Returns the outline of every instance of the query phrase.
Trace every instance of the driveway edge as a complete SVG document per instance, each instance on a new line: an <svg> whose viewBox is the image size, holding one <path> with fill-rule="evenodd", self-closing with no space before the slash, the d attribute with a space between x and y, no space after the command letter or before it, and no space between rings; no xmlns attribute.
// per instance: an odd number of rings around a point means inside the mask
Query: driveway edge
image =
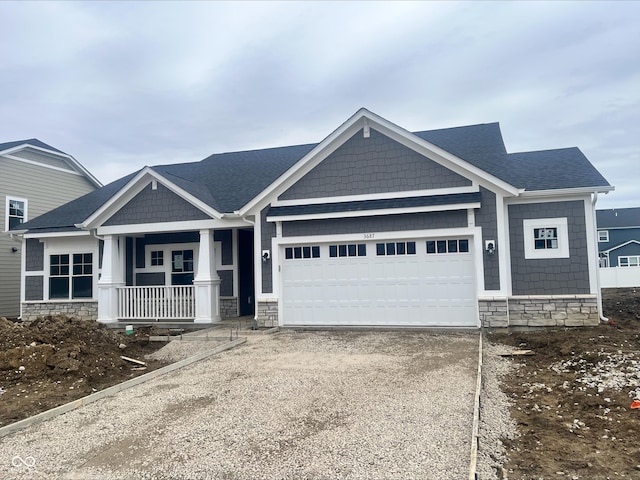
<svg viewBox="0 0 640 480"><path fill-rule="evenodd" d="M482 386L483 342L483 332L481 331L479 336L478 359L478 365L476 383L476 389L474 399L474 405L471 446L469 480L476 480L477 455L478 451L479 433L480 399Z"/></svg>
<svg viewBox="0 0 640 480"><path fill-rule="evenodd" d="M165 374L184 367L210 356L236 347L246 342L246 338L242 337L193 356L139 376L60 406L56 407L19 421L0 428L0 438L33 425L55 417L106 397L115 395L117 393L146 382L161 375Z"/></svg>

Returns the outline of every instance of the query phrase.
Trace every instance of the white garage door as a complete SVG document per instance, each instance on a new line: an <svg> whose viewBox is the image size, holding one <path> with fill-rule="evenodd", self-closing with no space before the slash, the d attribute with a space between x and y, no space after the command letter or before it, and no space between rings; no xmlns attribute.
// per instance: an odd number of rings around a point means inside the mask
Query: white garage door
<svg viewBox="0 0 640 480"><path fill-rule="evenodd" d="M284 325L393 326L477 326L477 308L473 258L469 238L446 238L375 242L295 245L282 247L282 300Z"/></svg>

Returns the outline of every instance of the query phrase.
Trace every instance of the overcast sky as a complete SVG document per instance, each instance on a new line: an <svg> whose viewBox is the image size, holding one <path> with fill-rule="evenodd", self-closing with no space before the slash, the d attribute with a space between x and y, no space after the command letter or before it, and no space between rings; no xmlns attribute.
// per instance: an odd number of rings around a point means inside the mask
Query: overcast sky
<svg viewBox="0 0 640 480"><path fill-rule="evenodd" d="M213 153L307 143L319 142L362 106L411 131L499 121L509 152L578 146L617 190L599 198L598 208L640 206L640 4L636 2L313 2L119 2L0 2L0 143L35 137L74 156L105 184L145 165L197 161Z"/></svg>

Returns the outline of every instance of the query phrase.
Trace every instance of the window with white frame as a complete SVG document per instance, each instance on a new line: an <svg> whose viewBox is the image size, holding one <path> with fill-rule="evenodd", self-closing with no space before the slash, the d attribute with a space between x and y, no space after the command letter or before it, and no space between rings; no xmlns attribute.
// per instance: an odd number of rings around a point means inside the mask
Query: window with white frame
<svg viewBox="0 0 640 480"><path fill-rule="evenodd" d="M164 252L161 250L157 250L155 251L151 251L150 254L151 259L150 260L151 266L161 266L165 263L163 262L164 258Z"/></svg>
<svg viewBox="0 0 640 480"><path fill-rule="evenodd" d="M75 253L73 254L60 254L50 255L49 276L49 299L63 299L92 298L93 294L93 253Z"/></svg>
<svg viewBox="0 0 640 480"><path fill-rule="evenodd" d="M27 220L27 200L13 197L6 197L6 201L5 230L9 230L17 227Z"/></svg>
<svg viewBox="0 0 640 480"><path fill-rule="evenodd" d="M598 242L609 242L609 234L608 230L599 230L598 233Z"/></svg>
<svg viewBox="0 0 640 480"><path fill-rule="evenodd" d="M640 266L640 256L621 256L619 257L618 258L618 265L621 267L636 267Z"/></svg>
<svg viewBox="0 0 640 480"><path fill-rule="evenodd" d="M172 266L171 275L172 285L189 285L193 284L194 276L194 251L190 249L188 250L172 250Z"/></svg>
<svg viewBox="0 0 640 480"><path fill-rule="evenodd" d="M563 258L569 258L569 243L567 221L567 217L561 218L529 219L523 219L524 248L525 258L530 259Z"/></svg>

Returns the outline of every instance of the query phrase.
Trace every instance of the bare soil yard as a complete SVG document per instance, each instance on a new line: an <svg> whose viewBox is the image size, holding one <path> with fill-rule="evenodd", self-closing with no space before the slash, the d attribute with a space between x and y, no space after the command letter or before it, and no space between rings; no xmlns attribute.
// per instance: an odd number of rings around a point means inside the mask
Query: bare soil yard
<svg viewBox="0 0 640 480"><path fill-rule="evenodd" d="M161 361L146 360L147 368L134 370L136 365L122 360L121 355L139 359L163 346L161 342L148 342L149 329L138 329L131 335L113 331L96 322L88 322L63 316L54 316L35 321L29 324L17 323L0 317L0 401L2 405L0 412L0 426L6 425L127 380L133 377L164 365Z"/></svg>
<svg viewBox="0 0 640 480"><path fill-rule="evenodd" d="M505 467L509 479L569 478L578 479L640 478L640 409L629 408L635 396L640 398L640 289L611 289L603 292L603 309L611 324L588 328L572 328L527 332L493 333L488 335L489 341L510 345L519 349L532 349L534 356L515 357L516 367L507 378L502 378L502 388L512 401L511 416L517 422L518 436L514 441L506 441L509 459Z"/></svg>

